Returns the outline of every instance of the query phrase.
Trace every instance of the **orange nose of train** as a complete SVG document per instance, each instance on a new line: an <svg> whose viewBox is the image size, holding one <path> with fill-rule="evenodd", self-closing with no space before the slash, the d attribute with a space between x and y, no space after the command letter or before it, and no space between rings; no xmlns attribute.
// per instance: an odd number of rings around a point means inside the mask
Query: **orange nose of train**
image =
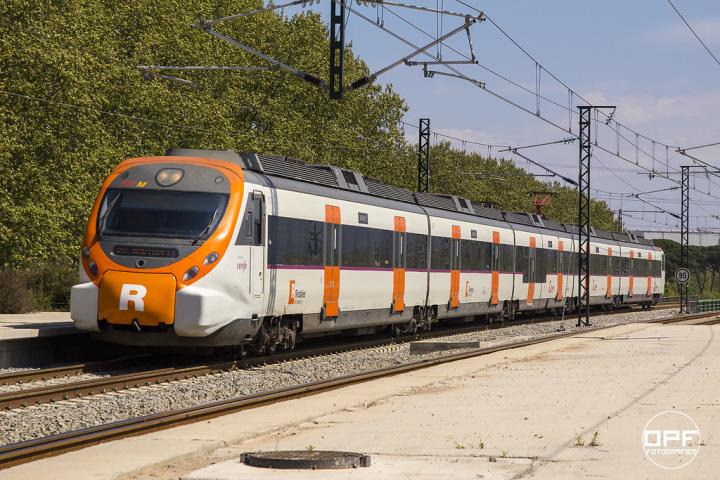
<svg viewBox="0 0 720 480"><path fill-rule="evenodd" d="M172 324L174 319L176 280L172 274L137 273L116 271L107 271L101 280L98 307L98 316L101 321L117 325L140 325L153 327Z"/></svg>

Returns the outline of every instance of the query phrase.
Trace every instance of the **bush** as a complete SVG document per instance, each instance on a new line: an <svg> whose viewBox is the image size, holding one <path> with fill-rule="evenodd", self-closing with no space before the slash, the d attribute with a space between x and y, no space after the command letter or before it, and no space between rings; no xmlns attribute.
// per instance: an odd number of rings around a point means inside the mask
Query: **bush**
<svg viewBox="0 0 720 480"><path fill-rule="evenodd" d="M32 273L28 272L28 284L33 296L36 307L40 310L69 310L70 294L70 289L74 284L78 283L77 263L67 259L54 259L46 262L33 269Z"/></svg>
<svg viewBox="0 0 720 480"><path fill-rule="evenodd" d="M27 275L22 271L11 269L0 270L0 313L8 313L13 314L30 312L35 310L35 304L33 295L28 285Z"/></svg>
<svg viewBox="0 0 720 480"><path fill-rule="evenodd" d="M65 259L56 259L38 264L34 267L23 270L17 269L10 269L0 270L0 313L26 313L34 311L63 310L69 310L70 287L78 282L77 266L75 262Z"/></svg>

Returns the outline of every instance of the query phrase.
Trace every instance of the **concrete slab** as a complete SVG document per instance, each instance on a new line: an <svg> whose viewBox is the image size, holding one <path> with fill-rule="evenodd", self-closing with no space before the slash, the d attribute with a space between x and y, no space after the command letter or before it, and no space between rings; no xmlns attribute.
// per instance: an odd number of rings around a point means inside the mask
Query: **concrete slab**
<svg viewBox="0 0 720 480"><path fill-rule="evenodd" d="M40 313L22 314L0 314L0 341L6 340L26 338L33 338L41 336L50 336L72 334L79 333L75 329L69 312L38 312Z"/></svg>
<svg viewBox="0 0 720 480"><path fill-rule="evenodd" d="M79 354L92 348L90 337L87 333L76 330L68 312L42 312L29 314L0 314L0 368L15 367L29 367L44 364L74 359Z"/></svg>
<svg viewBox="0 0 720 480"><path fill-rule="evenodd" d="M335 478L553 478L680 478L715 479L720 452L720 385L716 373L720 368L720 337L715 326L690 326L634 324L532 346L465 360L224 416L208 421L104 444L0 472L0 479L56 477L71 476L75 479L118 478L161 478L214 479L249 478L236 460L242 452L281 449L347 450L372 455L376 470L360 469ZM695 461L680 471L665 471L649 462L641 447L641 431L652 416L665 410L679 410L691 415L700 428L703 443ZM280 476L287 479L297 474L283 471ZM311 478L321 478L326 472L317 472ZM596 431L596 446L589 445Z"/></svg>
<svg viewBox="0 0 720 480"><path fill-rule="evenodd" d="M480 348L480 341L472 341L470 342L411 342L409 351L411 355L416 354L421 354L429 352L433 352L446 351L460 349L475 349Z"/></svg>
<svg viewBox="0 0 720 480"><path fill-rule="evenodd" d="M226 461L201 469L182 478L186 480L213 480L229 478L248 480L273 480L279 478L293 480L350 480L357 479L394 480L408 477L409 472L415 480L453 480L470 479L499 480L511 477L522 472L530 463L529 459L523 462L501 460L496 463L489 463L486 458L459 457L422 457L383 455L375 455L371 466L366 468L335 470L287 470L256 468L244 465L237 460Z"/></svg>

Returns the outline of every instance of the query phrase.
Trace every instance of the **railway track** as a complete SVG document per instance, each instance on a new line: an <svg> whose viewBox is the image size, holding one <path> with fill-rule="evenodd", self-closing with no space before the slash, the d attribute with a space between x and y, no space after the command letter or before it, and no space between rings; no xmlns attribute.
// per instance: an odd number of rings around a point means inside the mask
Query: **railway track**
<svg viewBox="0 0 720 480"><path fill-rule="evenodd" d="M650 323L669 324L698 325L714 325L720 323L720 312L704 312L702 313L684 315L680 315L670 318L651 321Z"/></svg>
<svg viewBox="0 0 720 480"><path fill-rule="evenodd" d="M281 389L228 399L187 408L134 418L0 447L0 469L7 467L114 439L130 436L201 420L300 396L324 391L330 389L450 362L546 342L575 335L578 331L570 331L488 348L482 348L404 364L305 384ZM351 346L317 349L300 352L291 352L273 357L243 359L245 367L350 350L397 344L397 338L380 341L357 342ZM426 338L457 334L484 329L478 326L470 328L454 328L447 331L438 331L419 337ZM674 323L689 319L686 315L680 318L664 319L650 323ZM701 320L701 316L714 317L709 322L719 323L719 313L693 316L693 320ZM606 329L612 326L586 328L582 333L586 333ZM503 327L509 324L484 325L485 329ZM403 341L413 341L420 338L414 337ZM532 322L542 321L537 319ZM514 322L509 325L519 324Z"/></svg>
<svg viewBox="0 0 720 480"><path fill-rule="evenodd" d="M0 386L28 383L46 380L73 376L85 373L91 373L96 372L127 368L131 363L149 359L151 354L141 354L132 356L100 361L65 365L47 368L27 370L0 375Z"/></svg>
<svg viewBox="0 0 720 480"><path fill-rule="evenodd" d="M577 330L488 348L476 349L470 352L454 353L437 358L421 360L397 366L390 367L313 382L291 387L214 402L207 404L120 421L98 426L0 447L0 469L114 439L130 436L206 419L279 401L286 400L331 389L473 357L543 343L562 338L577 335ZM610 326L586 328L582 333L586 333L611 328Z"/></svg>
<svg viewBox="0 0 720 480"><path fill-rule="evenodd" d="M325 346L318 346L311 344L291 352L277 354L267 357L255 357L240 359L228 356L216 357L203 363L188 365L185 359L181 365L112 374L104 377L78 381L73 381L0 393L0 411L16 408L25 408L33 405L73 399L91 395L117 391L198 377L240 368L247 368L322 355L400 344L412 341L431 339L446 336L537 323L557 321L557 316L542 316L502 323L478 324L470 326L454 325L447 325L426 333L397 338L377 337L372 339L346 340L340 346L335 343ZM123 369L128 369L130 362L155 359L150 354L107 361L72 365L9 374L0 376L0 385L7 385L15 383L26 383L54 378L67 377L84 373L92 373ZM628 309L620 309L615 313L626 313ZM598 311L595 315L603 314Z"/></svg>
<svg viewBox="0 0 720 480"><path fill-rule="evenodd" d="M241 359L225 357L221 360L188 366L160 368L119 374L94 379L63 383L9 392L0 393L0 410L26 407L39 404L73 399L85 396L187 379L240 368L247 368L312 357L385 346L398 345L412 341L437 338L449 335L454 335L527 324L556 321L556 317L541 317L522 321L464 326L446 326L432 331L411 336L395 338L380 337L369 340L365 339L345 341L341 345L335 344L318 347L312 344L291 352L280 353L265 357L250 357ZM40 371L27 373L25 378L44 379L49 378L59 368L51 368L49 374L44 374ZM81 365L72 365L61 371L67 375L79 373L87 373L87 367L83 370ZM121 359L114 362L100 362L91 366L96 372L102 364L114 368L121 364ZM24 372L7 376L21 376Z"/></svg>

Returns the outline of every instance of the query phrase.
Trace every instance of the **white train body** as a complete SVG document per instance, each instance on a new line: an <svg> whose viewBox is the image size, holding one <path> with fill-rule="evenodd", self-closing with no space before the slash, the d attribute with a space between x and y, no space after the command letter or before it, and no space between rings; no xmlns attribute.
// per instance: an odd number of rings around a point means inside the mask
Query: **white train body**
<svg viewBox="0 0 720 480"><path fill-rule="evenodd" d="M551 223L531 214L501 212L458 197L413 193L334 167L306 165L298 161L230 152L178 151L167 156L134 159L121 163L104 183L89 222L83 249L81 271L82 283L72 289L72 316L78 329L93 331L101 340L138 345L225 346L259 343L294 344L295 336L309 337L337 332L369 332L391 325L411 328L448 318L486 316L500 320L525 311L574 308L578 299L576 227ZM656 303L664 292L664 253L649 241L622 234L595 232L591 240L591 304Z"/></svg>

